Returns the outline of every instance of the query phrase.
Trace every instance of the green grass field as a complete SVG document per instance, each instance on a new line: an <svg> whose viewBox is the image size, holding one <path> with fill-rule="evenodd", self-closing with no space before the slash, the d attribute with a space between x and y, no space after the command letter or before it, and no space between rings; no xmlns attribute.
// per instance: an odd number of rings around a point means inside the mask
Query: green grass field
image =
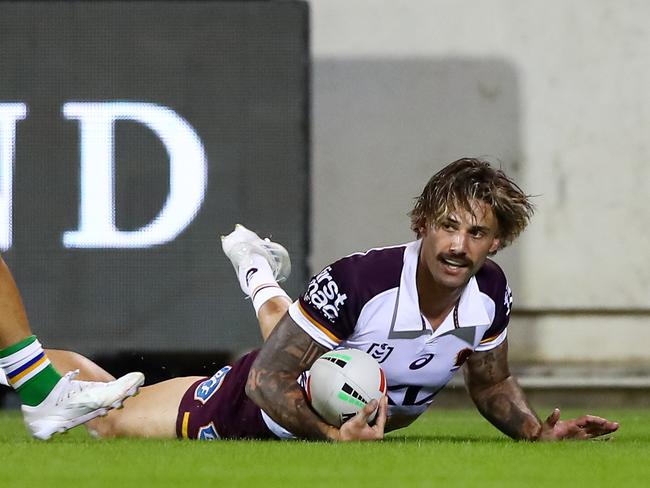
<svg viewBox="0 0 650 488"><path fill-rule="evenodd" d="M650 411L636 410L603 411L597 413L623 423L620 431L609 441L568 442L541 444L514 442L501 435L472 410L432 410L409 428L391 434L381 443L334 444L301 442L216 441L212 442L137 440L93 440L80 428L44 443L28 438L18 412L0 413L0 449L6 469L0 481L1 488L34 486L54 487L187 486L266 486L386 487L526 486L539 487L650 486ZM575 414L579 412L563 412L563 416Z"/></svg>

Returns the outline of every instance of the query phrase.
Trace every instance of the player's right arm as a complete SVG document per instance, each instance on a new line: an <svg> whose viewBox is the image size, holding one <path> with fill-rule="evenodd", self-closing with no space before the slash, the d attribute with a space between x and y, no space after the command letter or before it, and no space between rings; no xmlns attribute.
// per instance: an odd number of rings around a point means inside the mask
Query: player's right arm
<svg viewBox="0 0 650 488"><path fill-rule="evenodd" d="M373 426L367 425L367 419L377 406L375 401L370 403L354 418L347 422L339 429L324 422L312 411L305 398L303 390L296 381L300 374L309 369L316 359L329 350L315 341L297 325L287 312L275 328L265 343L251 368L246 387L246 394L274 420L298 437L307 439L340 441L349 440L374 440L383 438L386 409L385 398L380 405L377 420Z"/></svg>

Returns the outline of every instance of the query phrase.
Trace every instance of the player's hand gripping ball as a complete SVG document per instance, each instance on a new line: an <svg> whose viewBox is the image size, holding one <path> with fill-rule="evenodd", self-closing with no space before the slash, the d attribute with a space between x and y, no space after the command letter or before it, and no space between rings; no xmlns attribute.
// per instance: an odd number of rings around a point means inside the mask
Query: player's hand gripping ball
<svg viewBox="0 0 650 488"><path fill-rule="evenodd" d="M314 362L309 372L305 390L309 401L314 410L329 424L338 427L351 418L368 403L373 399L379 400L385 394L387 389L385 376L377 361L365 352L354 349L341 349L327 352ZM376 415L376 409L368 421L373 422Z"/></svg>

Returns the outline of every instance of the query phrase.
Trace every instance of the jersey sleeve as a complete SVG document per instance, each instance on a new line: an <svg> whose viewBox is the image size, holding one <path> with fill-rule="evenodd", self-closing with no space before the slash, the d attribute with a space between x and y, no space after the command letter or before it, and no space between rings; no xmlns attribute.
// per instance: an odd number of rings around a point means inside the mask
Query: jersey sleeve
<svg viewBox="0 0 650 488"><path fill-rule="evenodd" d="M478 346L475 350L480 352L492 350L502 344L505 340L507 336L507 332L513 300L513 296L504 273L496 263L489 261L481 272L485 271L485 274L490 274L490 280L482 280L489 283L486 290L487 294L494 303L494 318L490 326L483 336Z"/></svg>
<svg viewBox="0 0 650 488"><path fill-rule="evenodd" d="M345 260L341 260L325 268L311 279L304 294L290 306L289 313L293 320L308 334L317 342L326 347L331 348L335 347L352 333L358 317L354 310L355 280L354 272Z"/></svg>
<svg viewBox="0 0 650 488"><path fill-rule="evenodd" d="M353 334L365 304L378 294L386 290L399 286L406 246L397 246L389 248L373 249L364 253L359 253L348 256L328 266L311 279L305 292L289 309L290 316L300 327L316 341L325 347L333 348Z"/></svg>

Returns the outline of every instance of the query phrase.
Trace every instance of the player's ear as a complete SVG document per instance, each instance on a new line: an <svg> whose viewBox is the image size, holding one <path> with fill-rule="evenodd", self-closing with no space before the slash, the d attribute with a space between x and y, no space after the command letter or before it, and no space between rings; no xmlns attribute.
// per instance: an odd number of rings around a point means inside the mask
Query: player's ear
<svg viewBox="0 0 650 488"><path fill-rule="evenodd" d="M492 255L496 253L499 249L501 244L501 240L497 237L494 238L489 250L489 254Z"/></svg>
<svg viewBox="0 0 650 488"><path fill-rule="evenodd" d="M428 234L429 224L426 218L422 218L418 223L418 237L421 238L425 237Z"/></svg>

